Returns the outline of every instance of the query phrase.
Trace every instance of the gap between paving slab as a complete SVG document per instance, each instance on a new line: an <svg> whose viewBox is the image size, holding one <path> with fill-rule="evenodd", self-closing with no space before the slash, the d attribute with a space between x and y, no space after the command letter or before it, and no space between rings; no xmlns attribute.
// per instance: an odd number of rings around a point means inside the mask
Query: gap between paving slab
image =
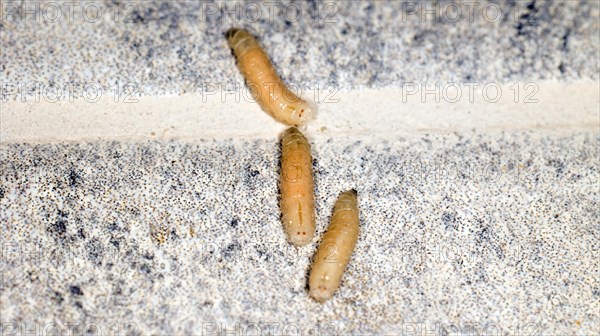
<svg viewBox="0 0 600 336"><path fill-rule="evenodd" d="M599 83L594 81L581 81L568 83L547 81L530 84L520 83L488 86L486 96L482 84L472 89L461 84L459 99L455 87L440 85L438 103L434 93L418 86L401 88L371 89L342 92L303 92L306 98L318 102L317 118L309 124L307 133L316 140L334 137L349 137L382 139L413 136L424 133L449 132L461 133L532 130L547 133L565 134L584 131L591 132L600 130L600 96ZM42 98L37 102L29 95L23 103L20 98L0 103L0 143L39 143L73 141L118 140L128 141L245 138L275 138L285 127L272 119L253 102L244 86L238 93L215 91L208 94L187 94L179 96L134 97L135 103L114 102L114 97L107 93L96 102L89 102L82 98L54 103ZM495 102L498 87L502 96Z"/></svg>

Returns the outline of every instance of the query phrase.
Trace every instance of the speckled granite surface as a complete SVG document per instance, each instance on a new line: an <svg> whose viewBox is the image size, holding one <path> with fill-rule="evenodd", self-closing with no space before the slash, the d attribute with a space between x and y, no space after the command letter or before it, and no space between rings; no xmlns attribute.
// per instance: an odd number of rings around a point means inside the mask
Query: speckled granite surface
<svg viewBox="0 0 600 336"><path fill-rule="evenodd" d="M33 81L47 84L96 83L112 88L131 82L139 85L136 91L145 95L192 92L202 89L204 82L242 82L223 35L232 26L246 27L258 35L284 79L303 86L331 83L341 88L396 86L408 81L491 81L508 82L519 80L599 78L598 54L600 49L598 26L600 3L596 1L501 1L490 6L485 1L472 1L452 7L440 3L341 1L266 2L260 5L255 2L214 3L189 1L99 1L93 8L75 4L69 20L70 7L59 6L63 19L57 23L42 23L45 17L52 17L51 8L40 7L40 15L8 16L1 27L0 77L7 82ZM97 20L95 8L100 8L102 13Z"/></svg>
<svg viewBox="0 0 600 336"><path fill-rule="evenodd" d="M589 114L563 110L578 115L572 123L580 132L546 122L535 132L511 132L511 119L469 133L430 131L425 124L418 135L387 134L388 140L329 136L324 132L313 140L318 232L314 243L297 250L286 243L279 219L277 188L278 144L261 136L221 140L0 144L0 335L46 335L60 329L62 334L131 335L292 335L377 334L412 335L599 335L600 329L599 133L590 131ZM263 19L254 21L243 17L256 8L253 2L239 3L242 19L223 13L223 3L95 1L103 11L101 20L85 20L78 4L73 19L44 24L42 17L5 18L0 23L0 76L1 82L98 83L109 88L135 82L143 96L196 92L205 83L243 83L222 35L231 26L246 27L258 34L285 81L302 85L332 83L343 89L397 87L405 81L500 82L548 80L598 83L600 39L598 22L600 7L598 1L500 1L501 20L486 20L481 11L488 3L478 2L471 23L465 5L456 24L451 14L425 14L422 10L447 2L431 2L415 12L401 2L296 2L300 15L292 20L279 11L269 18L270 5L260 4ZM358 188L362 229L356 251L338 293L323 306L307 298L306 283L310 262L339 192L351 188ZM350 134L355 126L346 118L335 134ZM487 115L477 104L472 108L473 120ZM398 102L398 109L371 112L408 113ZM65 15L66 3L47 1L40 5L59 4ZM22 3L1 1L3 16L8 5ZM131 127L115 118L114 127ZM535 111L527 112L528 121L535 120ZM539 112L548 101L541 95ZM404 114L417 121L420 114Z"/></svg>
<svg viewBox="0 0 600 336"><path fill-rule="evenodd" d="M523 133L490 137L428 136L412 140L372 143L350 139L331 139L314 144L318 238L323 231L339 191L354 187L359 190L361 232L357 248L340 290L332 300L322 305L310 300L305 289L308 267L318 241L298 250L286 243L279 219L277 186L278 170L278 146L270 141L107 143L60 145L3 145L0 164L2 170L0 212L4 248L2 264L2 317L4 321L75 322L107 328L115 323L132 323L145 334L199 334L213 327L235 329L277 323L292 333L294 324L301 327L304 335L311 326L340 333L396 333L419 322L431 330L440 322L454 336L451 322L469 336L468 324L477 324L479 332L501 330L503 334L519 329L539 335L593 335L598 329L598 196L598 135L583 135L555 138Z"/></svg>

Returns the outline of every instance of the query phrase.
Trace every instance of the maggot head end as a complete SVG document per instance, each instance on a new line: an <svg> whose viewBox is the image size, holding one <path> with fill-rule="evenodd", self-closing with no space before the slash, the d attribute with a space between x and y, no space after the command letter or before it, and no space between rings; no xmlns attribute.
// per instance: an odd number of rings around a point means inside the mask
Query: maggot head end
<svg viewBox="0 0 600 336"><path fill-rule="evenodd" d="M303 100L299 100L294 106L294 111L291 116L291 124L297 126L301 126L306 125L310 121L314 119L316 114L316 107L308 102Z"/></svg>

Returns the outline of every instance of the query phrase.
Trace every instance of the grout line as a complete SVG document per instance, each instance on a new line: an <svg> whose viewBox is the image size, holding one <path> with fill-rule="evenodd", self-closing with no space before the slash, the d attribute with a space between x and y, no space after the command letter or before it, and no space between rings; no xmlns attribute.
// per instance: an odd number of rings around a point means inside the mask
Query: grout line
<svg viewBox="0 0 600 336"><path fill-rule="evenodd" d="M487 102L482 91L474 91L472 103L465 95L456 104L442 99L436 103L434 93L408 95L402 88L368 89L335 93L333 97L337 102L320 102L317 118L308 125L306 132L309 137L317 141L334 137L389 139L418 136L427 133L497 133L515 131L529 131L553 134L599 131L600 126L598 82L585 81L568 83L546 81L538 83L537 103L516 102L510 85L500 86L503 94L498 102ZM0 143L44 143L48 142L173 140L190 141L201 139L275 139L285 128L261 110L255 102L238 99L229 92L222 98L218 92L209 96L194 94L175 96L139 97L136 103L116 103L108 96L95 103L89 103L80 99L72 102L20 101L16 100L0 103ZM525 99L522 91L519 99Z"/></svg>

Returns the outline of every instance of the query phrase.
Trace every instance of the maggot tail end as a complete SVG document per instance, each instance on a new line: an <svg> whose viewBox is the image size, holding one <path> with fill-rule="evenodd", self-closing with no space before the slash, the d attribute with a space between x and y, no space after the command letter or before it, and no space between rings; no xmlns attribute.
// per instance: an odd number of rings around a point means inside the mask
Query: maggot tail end
<svg viewBox="0 0 600 336"><path fill-rule="evenodd" d="M225 38L227 39L228 44L230 48L235 50L236 47L243 41L249 38L254 38L254 36L247 31L247 30L239 28L232 28L228 30L227 30L225 34Z"/></svg>

